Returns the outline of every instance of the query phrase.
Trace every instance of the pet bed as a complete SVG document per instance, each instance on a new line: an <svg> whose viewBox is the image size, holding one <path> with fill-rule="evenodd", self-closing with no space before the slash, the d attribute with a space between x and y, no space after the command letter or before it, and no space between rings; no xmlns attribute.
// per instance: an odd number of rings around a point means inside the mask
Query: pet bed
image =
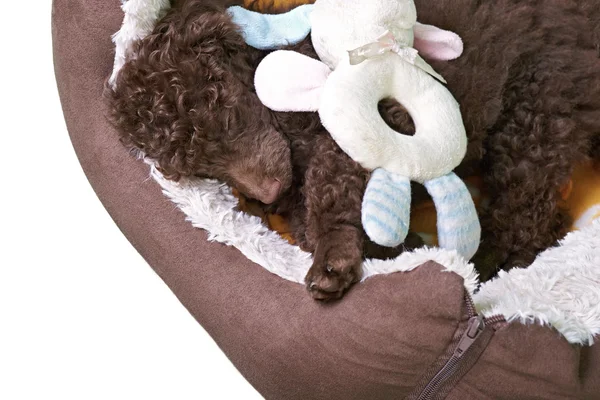
<svg viewBox="0 0 600 400"><path fill-rule="evenodd" d="M148 179L149 166L133 158L121 145L107 120L102 94L104 82L113 69L114 48L109 37L119 29L124 17L117 1L54 0L52 19L56 77L69 132L80 162L94 189L121 230L202 326L207 330L240 371L263 396L274 399L393 399L405 398L493 399L596 399L600 392L600 347L592 344L600 331L600 220L570 235L558 247L544 251L530 268L503 273L474 294L477 283L473 267L454 253L433 249L404 254L396 260L365 262L366 278L339 303L323 304L311 300L300 283L311 258L262 225L260 219L236 211L237 200L226 186L214 181L168 182L152 169L154 180ZM167 7L168 1L154 1L155 5ZM425 0L416 3L433 6L434 1Z"/></svg>

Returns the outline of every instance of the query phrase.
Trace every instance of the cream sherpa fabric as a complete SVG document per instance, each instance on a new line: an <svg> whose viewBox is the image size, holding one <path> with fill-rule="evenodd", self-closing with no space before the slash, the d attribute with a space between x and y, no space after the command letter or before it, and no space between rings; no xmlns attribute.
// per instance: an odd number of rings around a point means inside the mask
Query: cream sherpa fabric
<svg viewBox="0 0 600 400"><path fill-rule="evenodd" d="M518 321L525 324L534 323L550 325L560 332L570 343L592 344L594 335L600 335L600 219L596 219L592 224L582 230L569 233L558 247L549 249L539 255L533 264L525 269L513 269L508 272L501 271L498 277L492 281L484 284L474 298L479 310L486 316L501 314L509 321Z"/></svg>

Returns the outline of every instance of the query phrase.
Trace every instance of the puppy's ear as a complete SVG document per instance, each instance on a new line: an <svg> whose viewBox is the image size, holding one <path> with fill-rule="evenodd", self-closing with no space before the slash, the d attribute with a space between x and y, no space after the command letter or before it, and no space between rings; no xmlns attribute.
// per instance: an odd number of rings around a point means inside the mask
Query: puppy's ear
<svg viewBox="0 0 600 400"><path fill-rule="evenodd" d="M300 112L313 111L318 111L320 104L323 88L331 72L328 66L321 62L293 51L286 51L282 50L269 54L261 63L257 69L255 77L255 85L257 93L263 104L275 111L285 112L292 111Z"/></svg>
<svg viewBox="0 0 600 400"><path fill-rule="evenodd" d="M422 24L417 22L414 28L414 48L418 50L423 57L434 60L450 60L458 58L463 53L463 43L461 38L454 32L443 30L431 25Z"/></svg>

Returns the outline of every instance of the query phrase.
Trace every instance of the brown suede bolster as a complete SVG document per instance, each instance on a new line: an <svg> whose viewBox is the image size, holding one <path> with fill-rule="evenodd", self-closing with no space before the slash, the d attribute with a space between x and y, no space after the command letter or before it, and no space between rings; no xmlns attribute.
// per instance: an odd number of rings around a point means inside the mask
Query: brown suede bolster
<svg viewBox="0 0 600 400"><path fill-rule="evenodd" d="M442 271L440 266L430 263L410 273L376 277L356 286L341 303L326 305L314 302L300 285L282 280L249 261L234 248L207 242L205 233L191 226L148 177L148 167L132 157L119 143L116 134L107 123L102 95L104 81L111 71L113 54L110 36L119 28L122 17L118 1L72 0L55 0L53 7L53 34L56 75L65 117L74 147L91 184L108 211L125 235L193 315L211 335L246 378L268 399L401 399L413 390L427 369L446 352L459 323L463 319L464 293L462 278ZM581 349L571 346L554 331L543 327L512 324L496 333L474 367L468 371L449 395L450 399L600 398L600 351L597 346Z"/></svg>

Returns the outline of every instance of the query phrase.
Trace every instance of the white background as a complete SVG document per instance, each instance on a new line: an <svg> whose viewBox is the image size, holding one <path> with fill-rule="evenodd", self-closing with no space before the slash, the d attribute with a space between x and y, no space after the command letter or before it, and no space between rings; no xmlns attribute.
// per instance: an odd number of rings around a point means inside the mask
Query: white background
<svg viewBox="0 0 600 400"><path fill-rule="evenodd" d="M51 1L12 2L3 3L3 26L0 65L3 81L1 85L0 128L0 399L59 399L63 400L114 399L261 399L258 393L250 386L122 235L96 197L78 163L68 137L59 102L53 71L50 27ZM110 248L111 252L99 252L100 248Z"/></svg>

